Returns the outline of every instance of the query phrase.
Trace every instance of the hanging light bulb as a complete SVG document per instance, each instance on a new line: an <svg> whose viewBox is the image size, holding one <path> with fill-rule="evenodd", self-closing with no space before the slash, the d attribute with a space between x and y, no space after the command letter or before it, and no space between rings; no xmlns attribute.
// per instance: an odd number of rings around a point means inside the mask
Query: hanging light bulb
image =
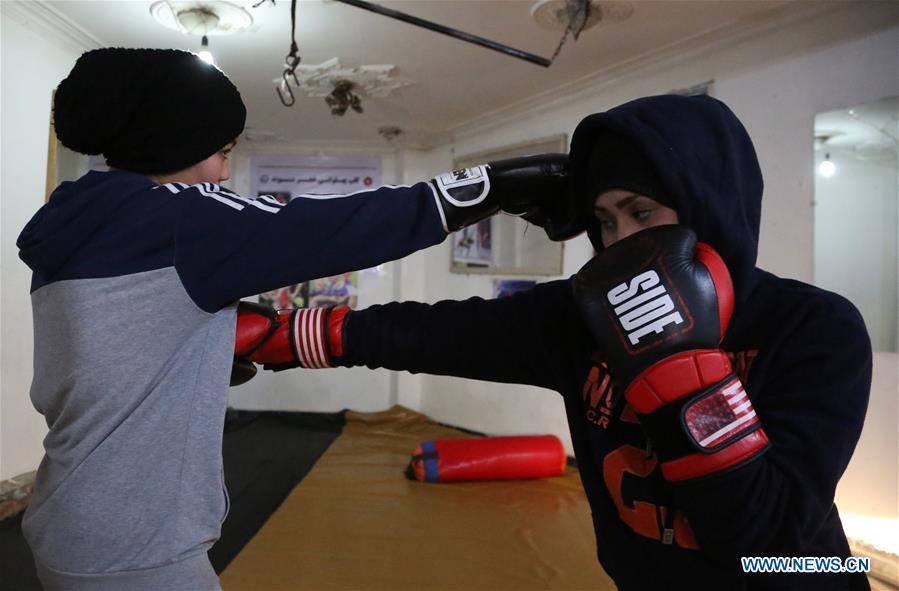
<svg viewBox="0 0 899 591"><path fill-rule="evenodd" d="M830 156L828 152L825 156L825 160L820 163L818 170L821 175L826 178L830 178L834 175L836 171L836 167L834 163L830 160Z"/></svg>
<svg viewBox="0 0 899 591"><path fill-rule="evenodd" d="M202 60L214 66L214 59L212 54L209 50L208 37L205 35L203 35L201 43L201 50L198 55Z"/></svg>

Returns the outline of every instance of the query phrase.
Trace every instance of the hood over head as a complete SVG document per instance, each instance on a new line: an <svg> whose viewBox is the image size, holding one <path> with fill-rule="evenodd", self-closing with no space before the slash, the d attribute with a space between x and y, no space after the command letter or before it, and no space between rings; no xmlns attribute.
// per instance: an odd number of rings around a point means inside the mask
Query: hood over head
<svg viewBox="0 0 899 591"><path fill-rule="evenodd" d="M634 100L602 113L590 115L580 122L573 135L570 152L571 181L588 234L597 252L603 249L597 220L593 214L594 190L613 187L618 179L634 179L634 173L623 174L619 158L608 158L609 170L603 170L603 154L615 154L613 146L616 138L622 140L622 154L632 154L639 150L640 160L653 167L639 182L648 186L657 196L647 195L676 210L680 223L693 229L699 240L712 246L724 259L733 279L739 301L749 289L757 255L763 181L753 144L743 125L723 102L707 96L660 95ZM640 186L633 184L619 188L635 190Z"/></svg>
<svg viewBox="0 0 899 591"><path fill-rule="evenodd" d="M18 237L19 257L43 280L51 280L79 250L93 241L97 230L120 214L119 209L127 206L130 194L144 190L156 184L150 179L139 174L123 171L104 172L91 171L76 181L62 183L52 194L49 201L32 217Z"/></svg>

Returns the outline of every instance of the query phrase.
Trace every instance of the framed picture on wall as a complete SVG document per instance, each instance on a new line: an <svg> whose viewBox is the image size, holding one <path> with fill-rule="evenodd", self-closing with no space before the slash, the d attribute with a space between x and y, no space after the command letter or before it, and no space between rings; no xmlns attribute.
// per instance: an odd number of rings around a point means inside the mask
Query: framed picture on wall
<svg viewBox="0 0 899 591"><path fill-rule="evenodd" d="M57 185L57 151L58 141L51 115L51 120L49 125L48 144L48 152L46 176L45 187L45 202L49 200L50 195Z"/></svg>
<svg viewBox="0 0 899 591"><path fill-rule="evenodd" d="M461 264L487 267L493 263L492 238L492 219L486 219L456 232L453 236L453 264Z"/></svg>
<svg viewBox="0 0 899 591"><path fill-rule="evenodd" d="M499 214L454 234L450 265L450 271L454 273L477 274L556 276L561 275L564 243L550 241L541 228L532 225L520 217ZM530 155L567 152L567 135L562 134L458 157L454 161L454 169L462 169L493 161Z"/></svg>

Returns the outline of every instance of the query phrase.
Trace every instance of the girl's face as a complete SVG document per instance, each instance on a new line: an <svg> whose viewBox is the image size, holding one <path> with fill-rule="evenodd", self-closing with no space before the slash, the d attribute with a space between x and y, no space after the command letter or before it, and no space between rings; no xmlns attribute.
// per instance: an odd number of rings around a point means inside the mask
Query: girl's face
<svg viewBox="0 0 899 591"><path fill-rule="evenodd" d="M230 165L229 160L230 154L237 142L232 141L221 149L202 161L178 172L169 174L152 176L155 181L160 184L172 182L179 182L191 185L202 183L209 183L218 184L230 178Z"/></svg>
<svg viewBox="0 0 899 591"><path fill-rule="evenodd" d="M616 189L610 189L599 194L594 201L594 215L600 223L603 246L607 247L624 238L644 229L661 225L678 224L678 217L676 211L648 197L628 190Z"/></svg>
<svg viewBox="0 0 899 591"><path fill-rule="evenodd" d="M235 142L231 142L224 147L193 167L197 180L188 184L194 184L204 182L218 184L230 178L230 154L235 145Z"/></svg>

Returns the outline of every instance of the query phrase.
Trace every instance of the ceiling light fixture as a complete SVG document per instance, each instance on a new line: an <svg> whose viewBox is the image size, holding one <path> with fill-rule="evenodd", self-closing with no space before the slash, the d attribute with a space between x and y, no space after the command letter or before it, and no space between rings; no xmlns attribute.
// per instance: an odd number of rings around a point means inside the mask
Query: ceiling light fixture
<svg viewBox="0 0 899 591"><path fill-rule="evenodd" d="M177 31L185 35L196 35L202 37L199 57L208 63L214 64L214 60L209 48L208 36L233 34L243 31L252 25L253 17L240 6L220 0L189 1L179 0L161 0L150 5L151 16L159 23L167 28Z"/></svg>
<svg viewBox="0 0 899 591"><path fill-rule="evenodd" d="M212 65L215 65L214 58L210 50L209 51L208 37L204 35L201 42L201 50L198 55L202 60Z"/></svg>
<svg viewBox="0 0 899 591"><path fill-rule="evenodd" d="M360 97L354 91L356 86L353 82L346 80L339 80L335 85L333 90L329 95L325 97L325 101L330 109L332 115L339 116L343 116L349 108L358 113L362 113L363 109Z"/></svg>
<svg viewBox="0 0 899 591"><path fill-rule="evenodd" d="M531 15L537 24L543 28L556 31L565 31L571 29L578 33L598 25L624 21L632 16L634 12L634 6L631 2L616 0L590 0L584 3L571 0L540 0L531 7Z"/></svg>

